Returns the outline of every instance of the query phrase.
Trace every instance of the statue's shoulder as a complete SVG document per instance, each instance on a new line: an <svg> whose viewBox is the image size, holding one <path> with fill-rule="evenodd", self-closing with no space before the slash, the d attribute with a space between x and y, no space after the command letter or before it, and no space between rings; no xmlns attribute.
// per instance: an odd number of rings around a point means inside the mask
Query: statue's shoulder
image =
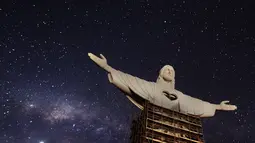
<svg viewBox="0 0 255 143"><path fill-rule="evenodd" d="M177 94L184 94L182 92L176 89L172 90Z"/></svg>

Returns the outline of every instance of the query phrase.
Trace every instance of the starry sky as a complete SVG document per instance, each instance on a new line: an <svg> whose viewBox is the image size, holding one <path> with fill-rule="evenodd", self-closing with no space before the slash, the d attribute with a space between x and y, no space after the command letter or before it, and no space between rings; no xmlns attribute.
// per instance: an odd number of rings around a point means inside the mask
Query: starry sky
<svg viewBox="0 0 255 143"><path fill-rule="evenodd" d="M238 106L238 110L231 112L217 112L214 118L203 119L204 135L207 143L250 143L255 142L255 103L255 51L254 4L248 1L234 0L217 0L213 1L193 0L138 0L134 1L122 0L94 0L87 1L77 0L47 1L39 0L35 1L29 0L24 1L11 0L0 2L0 132L0 143L129 143L130 125L133 118L139 111L117 88L110 84L107 78L107 73L94 64L88 57L86 53L91 52L97 55L101 53L106 57L110 66L122 71L150 81L156 81L160 69L167 64L172 65L176 72L176 88L189 95L213 103L219 103L224 100L230 100L230 103Z"/></svg>

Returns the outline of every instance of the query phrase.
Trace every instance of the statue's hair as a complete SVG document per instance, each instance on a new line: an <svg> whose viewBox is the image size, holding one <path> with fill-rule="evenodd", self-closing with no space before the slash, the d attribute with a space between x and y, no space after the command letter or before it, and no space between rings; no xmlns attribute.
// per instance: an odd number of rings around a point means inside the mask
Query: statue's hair
<svg viewBox="0 0 255 143"><path fill-rule="evenodd" d="M162 68L161 69L159 73L159 77L158 75L157 82L161 81L159 80L164 80L163 77L164 70L169 69L171 69L173 71L172 75L173 73L173 77L172 84L175 85L175 71L173 67L169 65L166 65Z"/></svg>

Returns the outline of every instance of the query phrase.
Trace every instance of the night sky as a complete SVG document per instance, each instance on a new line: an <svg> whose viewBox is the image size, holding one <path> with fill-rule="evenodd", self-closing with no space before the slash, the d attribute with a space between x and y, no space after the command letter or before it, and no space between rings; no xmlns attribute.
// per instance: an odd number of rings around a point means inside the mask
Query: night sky
<svg viewBox="0 0 255 143"><path fill-rule="evenodd" d="M91 52L98 56L101 52L107 58L108 64L114 68L149 81L156 81L160 69L167 64L172 65L176 72L176 88L189 95L213 103L219 103L224 100L230 100L231 104L237 105L238 110L231 112L218 111L213 118L203 119L204 135L207 143L255 143L255 103L255 39L254 4L248 1L226 0L209 1L197 0L186 1L178 0L146 0L138 1L118 0L114 1L108 0L103 1L93 0L73 0L59 1L29 0L25 1L15 0L0 2L0 139L0 143L129 143L130 125L132 118L140 111L115 87L109 83L106 72L89 59L87 53Z"/></svg>

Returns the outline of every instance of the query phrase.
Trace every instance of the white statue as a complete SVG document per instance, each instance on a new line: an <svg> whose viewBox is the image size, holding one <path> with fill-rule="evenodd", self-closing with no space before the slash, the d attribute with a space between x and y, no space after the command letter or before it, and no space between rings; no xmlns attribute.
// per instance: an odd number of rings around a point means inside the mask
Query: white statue
<svg viewBox="0 0 255 143"><path fill-rule="evenodd" d="M142 104L146 99L152 103L165 108L182 112L182 113L189 114L201 117L211 117L215 115L215 111L218 110L232 111L238 108L234 105L225 104L230 101L223 101L219 104L214 104L186 95L179 91L175 89L175 72L172 66L168 65L165 66L160 70L158 78L156 82L150 82L120 71L113 68L107 64L107 60L101 53L99 58L92 53L88 53L88 56L99 66L104 69L109 73L108 76L109 81L116 86L127 95L128 99L141 109L143 110Z"/></svg>

